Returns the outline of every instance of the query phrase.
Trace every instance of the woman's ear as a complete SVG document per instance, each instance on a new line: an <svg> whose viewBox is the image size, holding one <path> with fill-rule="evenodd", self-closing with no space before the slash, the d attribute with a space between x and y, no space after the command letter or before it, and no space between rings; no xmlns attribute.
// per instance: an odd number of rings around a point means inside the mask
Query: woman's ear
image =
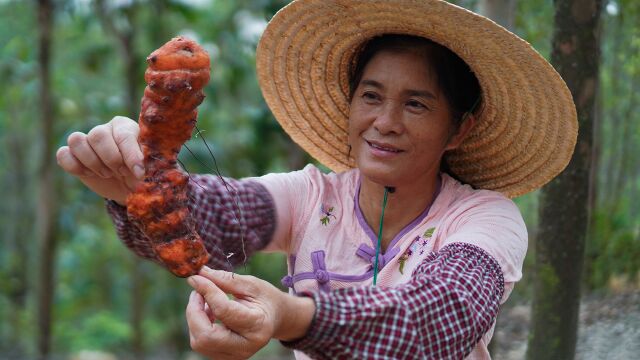
<svg viewBox="0 0 640 360"><path fill-rule="evenodd" d="M473 113L469 113L464 121L458 128L450 137L445 148L445 151L456 149L463 141L470 132L475 125L476 121L475 115Z"/></svg>

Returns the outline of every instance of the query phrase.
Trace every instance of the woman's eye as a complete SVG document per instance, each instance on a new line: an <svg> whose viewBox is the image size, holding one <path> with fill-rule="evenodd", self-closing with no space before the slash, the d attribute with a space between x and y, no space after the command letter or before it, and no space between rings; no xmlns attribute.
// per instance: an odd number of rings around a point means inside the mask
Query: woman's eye
<svg viewBox="0 0 640 360"><path fill-rule="evenodd" d="M365 92L362 94L362 98L366 100L364 101L371 102L379 100L379 96L375 93L371 92Z"/></svg>
<svg viewBox="0 0 640 360"><path fill-rule="evenodd" d="M414 100L411 100L407 102L407 106L417 109L428 109L426 106L418 101Z"/></svg>

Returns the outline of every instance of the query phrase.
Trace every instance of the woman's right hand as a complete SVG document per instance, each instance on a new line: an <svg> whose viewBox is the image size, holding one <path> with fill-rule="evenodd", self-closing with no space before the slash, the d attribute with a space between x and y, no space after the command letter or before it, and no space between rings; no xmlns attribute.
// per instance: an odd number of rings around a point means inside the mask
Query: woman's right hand
<svg viewBox="0 0 640 360"><path fill-rule="evenodd" d="M138 140L139 126L135 121L125 117L116 116L108 123L96 126L87 133L75 132L68 137L66 146L59 148L56 155L58 164L67 172L75 176L90 189L102 197L113 200L123 205L125 204L127 195L134 190L136 185L144 177L143 156Z"/></svg>

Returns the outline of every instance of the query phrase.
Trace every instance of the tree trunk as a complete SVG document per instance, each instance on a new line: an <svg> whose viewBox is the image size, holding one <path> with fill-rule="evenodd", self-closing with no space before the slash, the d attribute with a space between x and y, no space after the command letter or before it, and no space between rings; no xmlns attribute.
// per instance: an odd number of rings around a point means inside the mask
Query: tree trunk
<svg viewBox="0 0 640 360"><path fill-rule="evenodd" d="M575 351L584 252L589 213L589 173L592 151L593 120L595 113L595 103L598 85L598 71L600 55L598 32L602 0L555 0L555 26L551 61L567 83L572 93L577 109L580 130L575 153L566 170L542 190L540 208L540 231L536 246L536 272L534 278L534 294L532 308L532 327L527 354L527 359L574 359Z"/></svg>
<svg viewBox="0 0 640 360"><path fill-rule="evenodd" d="M42 148L40 173L38 179L38 185L39 193L37 209L37 224L40 261L39 260L37 303L38 308L37 345L39 358L44 359L48 358L51 350L51 332L52 306L54 295L54 258L57 230L57 215L54 170L54 150L53 143L54 133L53 125L54 121L50 87L50 60L51 38L53 19L53 3L49 0L38 0L39 63L41 128L41 140Z"/></svg>
<svg viewBox="0 0 640 360"><path fill-rule="evenodd" d="M516 5L516 0L479 0L477 6L477 12L482 15L489 18L512 32L515 15Z"/></svg>

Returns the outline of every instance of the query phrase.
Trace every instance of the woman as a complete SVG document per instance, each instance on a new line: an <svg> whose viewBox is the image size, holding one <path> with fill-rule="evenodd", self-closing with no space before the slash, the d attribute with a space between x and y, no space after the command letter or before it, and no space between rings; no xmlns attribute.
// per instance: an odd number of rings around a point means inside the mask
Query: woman
<svg viewBox="0 0 640 360"><path fill-rule="evenodd" d="M299 171L231 182L237 193L232 196L214 176L193 176L190 192L198 230L212 255L211 268L230 270L225 255L236 265L244 260L242 254L262 250L287 252L290 273L282 281L290 290L289 295L259 279L206 268L188 280L193 289L186 312L193 349L216 359L248 358L274 337L295 350L298 358L490 358L487 350L498 310L520 277L528 236L518 209L509 198L541 187L565 167L575 146L577 121L570 93L553 68L522 40L488 20L443 1L342 1L310 0L292 2L274 17L262 37L257 54L258 73L265 100L287 133L310 154L337 173L325 175L311 165ZM67 146L57 151L60 165L109 201L107 207L122 241L140 256L155 259L155 255L143 233L129 223L122 203L140 175L142 156L136 141L138 129L134 121L119 117L84 134L73 133ZM243 211L234 212L236 200Z"/></svg>

